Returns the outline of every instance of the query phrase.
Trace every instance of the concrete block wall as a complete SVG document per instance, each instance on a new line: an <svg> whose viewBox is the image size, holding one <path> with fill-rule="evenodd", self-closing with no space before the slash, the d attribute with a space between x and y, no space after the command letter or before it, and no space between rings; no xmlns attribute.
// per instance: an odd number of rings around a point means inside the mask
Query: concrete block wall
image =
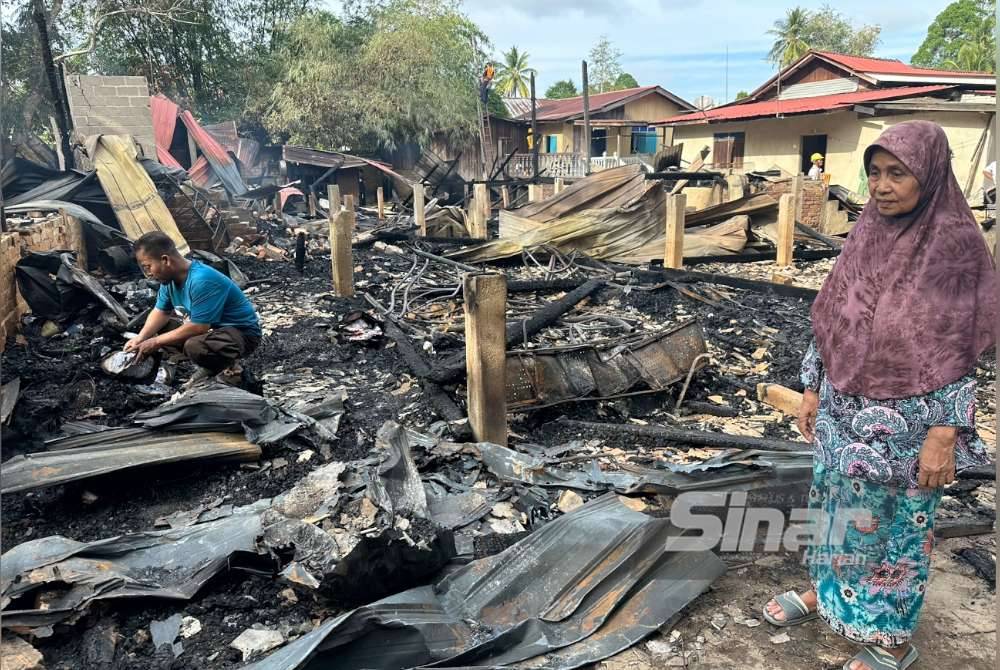
<svg viewBox="0 0 1000 670"><path fill-rule="evenodd" d="M112 76L71 74L66 76L66 89L75 133L80 141L93 134L123 134L132 135L141 147L145 156L155 158L156 150L150 106L148 84L144 76Z"/></svg>
<svg viewBox="0 0 1000 670"><path fill-rule="evenodd" d="M68 216L64 218L61 214L54 214L40 222L11 232L0 234L0 353L4 350L8 337L16 334L21 317L30 311L27 304L17 290L14 269L16 264L27 251L39 252L61 249L76 251L79 267L86 267L86 246L81 225L77 219Z"/></svg>

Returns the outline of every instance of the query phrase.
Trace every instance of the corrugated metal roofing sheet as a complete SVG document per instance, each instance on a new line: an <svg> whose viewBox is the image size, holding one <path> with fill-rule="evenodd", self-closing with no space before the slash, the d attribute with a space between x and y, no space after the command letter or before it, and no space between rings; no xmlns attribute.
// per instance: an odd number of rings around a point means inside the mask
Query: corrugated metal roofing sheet
<svg viewBox="0 0 1000 670"><path fill-rule="evenodd" d="M157 230L165 233L173 240L182 254L188 254L190 249L149 175L138 162L135 141L129 136L107 135L96 135L87 139L87 150L95 167L98 178L124 233L133 241L145 233Z"/></svg>
<svg viewBox="0 0 1000 670"><path fill-rule="evenodd" d="M241 195L248 190L241 177L234 161L219 142L200 125L189 111L183 111L180 116L190 135L201 150L214 171L230 194L237 196Z"/></svg>
<svg viewBox="0 0 1000 670"><path fill-rule="evenodd" d="M583 114L583 96L578 96L572 98L538 101L538 108L536 113L538 121L550 121L563 119ZM598 113L607 107L621 102L627 99L660 88L657 86L647 86L597 94L589 95L590 114ZM530 118L530 109L526 118Z"/></svg>
<svg viewBox="0 0 1000 670"><path fill-rule="evenodd" d="M855 56L823 51L815 51L814 53L837 63L844 67L861 73L896 75L930 76L967 77L973 78L992 77L993 73L962 71L956 71L915 67L896 59L886 59Z"/></svg>
<svg viewBox="0 0 1000 670"><path fill-rule="evenodd" d="M930 86L905 87L821 96L791 100L772 100L743 104L734 104L669 118L654 124L666 126L686 124L712 123L781 115L786 115L835 110L866 102L910 97L948 90L955 87L947 85L932 85Z"/></svg>
<svg viewBox="0 0 1000 670"><path fill-rule="evenodd" d="M182 168L180 164L169 152L176 126L176 122L179 111L179 107L161 93L150 97L150 105L158 160L163 164L171 167Z"/></svg>

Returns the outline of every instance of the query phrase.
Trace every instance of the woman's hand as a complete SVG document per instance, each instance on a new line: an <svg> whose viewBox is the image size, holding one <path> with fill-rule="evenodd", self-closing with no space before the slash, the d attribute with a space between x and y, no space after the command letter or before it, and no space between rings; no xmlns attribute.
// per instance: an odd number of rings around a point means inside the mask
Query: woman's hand
<svg viewBox="0 0 1000 670"><path fill-rule="evenodd" d="M819 396L817 392L807 389L803 395L803 399L799 408L797 423L798 428L808 443L812 443L815 437L815 429L819 400Z"/></svg>
<svg viewBox="0 0 1000 670"><path fill-rule="evenodd" d="M930 428L919 455L919 463L918 486L929 488L939 488L955 480L955 445L957 438L958 428L949 426L935 426Z"/></svg>

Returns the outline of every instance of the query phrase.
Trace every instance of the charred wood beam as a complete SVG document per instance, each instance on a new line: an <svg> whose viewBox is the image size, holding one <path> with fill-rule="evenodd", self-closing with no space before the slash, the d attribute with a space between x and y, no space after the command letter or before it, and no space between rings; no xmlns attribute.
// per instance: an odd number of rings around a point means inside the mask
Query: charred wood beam
<svg viewBox="0 0 1000 670"><path fill-rule="evenodd" d="M985 579L994 589L996 582L996 564L989 552L980 547L966 547L954 552L955 555L969 563L983 579Z"/></svg>
<svg viewBox="0 0 1000 670"><path fill-rule="evenodd" d="M527 319L508 323L506 335L507 347L524 342L553 323L583 300L589 297L605 286L604 280L589 280L560 299L550 303ZM433 368L427 378L441 384L460 380L466 371L466 360L464 352L454 355Z"/></svg>
<svg viewBox="0 0 1000 670"><path fill-rule="evenodd" d="M398 350L412 373L420 379L421 387L429 402L439 416L451 424L451 429L456 439L464 442L472 439L471 427L468 423L456 424L466 419L466 414L457 405L448 393L443 390L438 384L427 379L430 372L430 367L413 345L411 340L396 324L392 319L386 316L384 321L385 333L396 345Z"/></svg>
<svg viewBox="0 0 1000 670"><path fill-rule="evenodd" d="M683 283L707 283L733 287L765 294L771 294L785 297L805 299L812 302L818 294L817 290L801 287L785 285L762 281L750 280L719 274L667 269L656 270L634 270L634 274L637 280L644 283L661 283L665 281L671 281Z"/></svg>
<svg viewBox="0 0 1000 670"><path fill-rule="evenodd" d="M825 245L831 249L841 249L843 245L843 240L828 236L821 233L808 226L796 221L795 226L795 230Z"/></svg>
<svg viewBox="0 0 1000 670"><path fill-rule="evenodd" d="M733 255L723 255L692 257L684 257L684 265L694 265L712 263L745 263L776 260L776 251L770 250L756 253L744 253ZM813 261L834 258L840 255L840 248L820 250L806 249L797 249L793 254L793 259L801 261Z"/></svg>
<svg viewBox="0 0 1000 670"><path fill-rule="evenodd" d="M701 431L681 429L661 426L643 426L628 424L615 424L563 419L559 419L562 425L600 435L631 435L665 441L682 445L734 449L754 449L791 452L808 451L813 448L809 443L767 438L759 438Z"/></svg>
<svg viewBox="0 0 1000 670"><path fill-rule="evenodd" d="M959 537L966 537L982 535L992 535L994 532L994 524L992 521L977 518L964 520L960 519L946 521L942 520L937 522L934 530L935 536L940 539L945 539Z"/></svg>
<svg viewBox="0 0 1000 670"><path fill-rule="evenodd" d="M576 289L585 284L587 280L581 279L556 279L552 280L535 280L513 281L507 283L508 293L517 292L522 293L527 292L560 291L571 291Z"/></svg>

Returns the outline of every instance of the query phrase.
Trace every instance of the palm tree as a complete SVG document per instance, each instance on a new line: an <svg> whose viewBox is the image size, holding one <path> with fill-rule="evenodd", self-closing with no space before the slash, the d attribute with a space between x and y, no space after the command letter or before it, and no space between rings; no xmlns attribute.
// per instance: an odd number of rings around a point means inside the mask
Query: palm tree
<svg viewBox="0 0 1000 670"><path fill-rule="evenodd" d="M510 50L503 53L504 62L497 68L496 77L497 90L501 95L511 97L528 97L530 75L535 74L536 70L527 66L529 56L528 52L520 52L516 46L512 46Z"/></svg>
<svg viewBox="0 0 1000 670"><path fill-rule="evenodd" d="M951 70L986 72L993 72L995 68L995 45L992 34L992 25L985 21L983 25L976 31L972 38L961 46L954 60L948 60L943 63L943 68Z"/></svg>
<svg viewBox="0 0 1000 670"><path fill-rule="evenodd" d="M809 51L810 45L803 39L808 27L809 13L801 7L796 7L787 11L785 19L775 21L774 27L767 32L775 37L774 43L768 55L767 59L783 68L799 59Z"/></svg>

